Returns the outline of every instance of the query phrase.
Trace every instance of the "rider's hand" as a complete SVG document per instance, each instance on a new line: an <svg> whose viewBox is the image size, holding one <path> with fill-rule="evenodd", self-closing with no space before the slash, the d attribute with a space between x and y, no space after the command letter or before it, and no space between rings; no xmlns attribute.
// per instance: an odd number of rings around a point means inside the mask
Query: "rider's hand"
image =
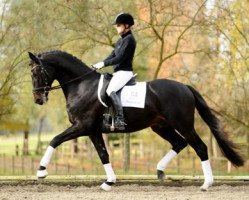
<svg viewBox="0 0 249 200"><path fill-rule="evenodd" d="M100 69L104 67L104 62L99 62L93 65L91 66L96 69Z"/></svg>

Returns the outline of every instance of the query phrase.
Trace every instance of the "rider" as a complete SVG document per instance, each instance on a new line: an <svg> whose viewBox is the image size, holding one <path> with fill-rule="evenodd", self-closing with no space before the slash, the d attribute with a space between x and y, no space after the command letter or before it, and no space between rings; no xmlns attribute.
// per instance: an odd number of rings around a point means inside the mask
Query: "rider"
<svg viewBox="0 0 249 200"><path fill-rule="evenodd" d="M135 51L136 46L136 42L131 30L132 25L134 25L134 20L132 16L128 13L121 13L116 16L114 24L118 33L121 37L117 42L114 49L110 55L103 61L93 65L94 68L99 69L107 66L114 65L114 71L113 76L106 91L107 95L110 97L115 113L114 125L116 129L121 130L125 130L125 125L123 111L120 99L116 93L118 91L133 77L133 70L132 63Z"/></svg>

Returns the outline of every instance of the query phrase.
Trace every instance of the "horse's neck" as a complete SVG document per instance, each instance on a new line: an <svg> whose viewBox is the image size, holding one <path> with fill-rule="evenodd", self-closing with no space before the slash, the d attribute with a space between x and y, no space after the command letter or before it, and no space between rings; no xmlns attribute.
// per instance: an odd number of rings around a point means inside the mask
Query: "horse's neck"
<svg viewBox="0 0 249 200"><path fill-rule="evenodd" d="M91 70L85 66L81 67L76 65L67 64L63 65L60 61L56 68L56 74L55 78L59 83L61 85L71 85L78 84L80 80L83 80L85 77L88 78L87 75L88 74L92 71ZM82 79L77 79L81 77L82 77Z"/></svg>
<svg viewBox="0 0 249 200"><path fill-rule="evenodd" d="M71 77L67 75L59 77L57 80L62 87L63 92L65 96L66 100L74 98L78 98L79 96L82 98L86 96L86 98L89 98L85 95L87 95L86 91L91 91L93 92L98 89L97 88L98 82L100 75L95 72L89 73L88 71L87 74L78 80L73 80L78 78L76 77ZM83 75L78 76L79 77Z"/></svg>
<svg viewBox="0 0 249 200"><path fill-rule="evenodd" d="M47 59L47 62L50 62L52 59L51 67L54 67L53 63L56 63L55 74L53 78L57 80L62 87L63 92L67 100L69 96L72 99L74 95L79 94L84 95L82 92L84 91L81 89L86 87L86 89L91 88L94 84L92 83L97 81L99 76L100 76L97 72L93 71L89 68L83 63L82 63L78 60L72 57L62 53L62 55L60 54L55 54ZM43 59L46 59L46 55L45 58Z"/></svg>

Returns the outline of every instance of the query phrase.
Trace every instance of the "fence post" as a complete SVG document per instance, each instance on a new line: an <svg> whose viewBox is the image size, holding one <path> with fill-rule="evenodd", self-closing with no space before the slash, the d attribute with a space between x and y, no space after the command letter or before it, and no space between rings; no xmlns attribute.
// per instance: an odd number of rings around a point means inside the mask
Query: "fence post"
<svg viewBox="0 0 249 200"><path fill-rule="evenodd" d="M19 156L19 145L16 145L16 156Z"/></svg>
<svg viewBox="0 0 249 200"><path fill-rule="evenodd" d="M70 164L68 162L67 167L67 173L70 174Z"/></svg>
<svg viewBox="0 0 249 200"><path fill-rule="evenodd" d="M1 163L2 163L2 165L1 167L0 165L0 169L3 169L4 163L3 163L3 154L0 154L0 161L1 160L2 160L2 162L1 161L0 162Z"/></svg>
<svg viewBox="0 0 249 200"><path fill-rule="evenodd" d="M31 169L33 175L34 173L34 158L31 158Z"/></svg>
<svg viewBox="0 0 249 200"><path fill-rule="evenodd" d="M129 171L130 167L130 133L125 133L124 136L123 156L123 161L124 171L127 172Z"/></svg>
<svg viewBox="0 0 249 200"><path fill-rule="evenodd" d="M192 156L192 163L193 161L192 166L192 171L194 177L196 172L195 160L195 156Z"/></svg>
<svg viewBox="0 0 249 200"><path fill-rule="evenodd" d="M55 173L57 176L58 168L58 164L56 159L55 164Z"/></svg>
<svg viewBox="0 0 249 200"><path fill-rule="evenodd" d="M7 155L3 154L3 172L5 175L6 171L6 156Z"/></svg>
<svg viewBox="0 0 249 200"><path fill-rule="evenodd" d="M21 163L22 173L24 173L24 156L22 156Z"/></svg>
<svg viewBox="0 0 249 200"><path fill-rule="evenodd" d="M232 167L231 162L229 161L227 161L227 173L231 173Z"/></svg>
<svg viewBox="0 0 249 200"><path fill-rule="evenodd" d="M15 173L15 158L16 157L12 156L12 175L16 174Z"/></svg>
<svg viewBox="0 0 249 200"><path fill-rule="evenodd" d="M179 175L180 171L180 156L178 154L177 159L177 172Z"/></svg>

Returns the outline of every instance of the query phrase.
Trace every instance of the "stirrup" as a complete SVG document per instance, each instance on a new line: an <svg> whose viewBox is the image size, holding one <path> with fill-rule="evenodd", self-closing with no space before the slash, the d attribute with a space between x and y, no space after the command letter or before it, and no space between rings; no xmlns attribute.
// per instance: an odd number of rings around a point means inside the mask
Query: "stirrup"
<svg viewBox="0 0 249 200"><path fill-rule="evenodd" d="M118 117L120 116L116 117L115 117L114 121L114 125L115 129L120 130L125 130L125 125L128 125L124 122L124 118L122 117Z"/></svg>

